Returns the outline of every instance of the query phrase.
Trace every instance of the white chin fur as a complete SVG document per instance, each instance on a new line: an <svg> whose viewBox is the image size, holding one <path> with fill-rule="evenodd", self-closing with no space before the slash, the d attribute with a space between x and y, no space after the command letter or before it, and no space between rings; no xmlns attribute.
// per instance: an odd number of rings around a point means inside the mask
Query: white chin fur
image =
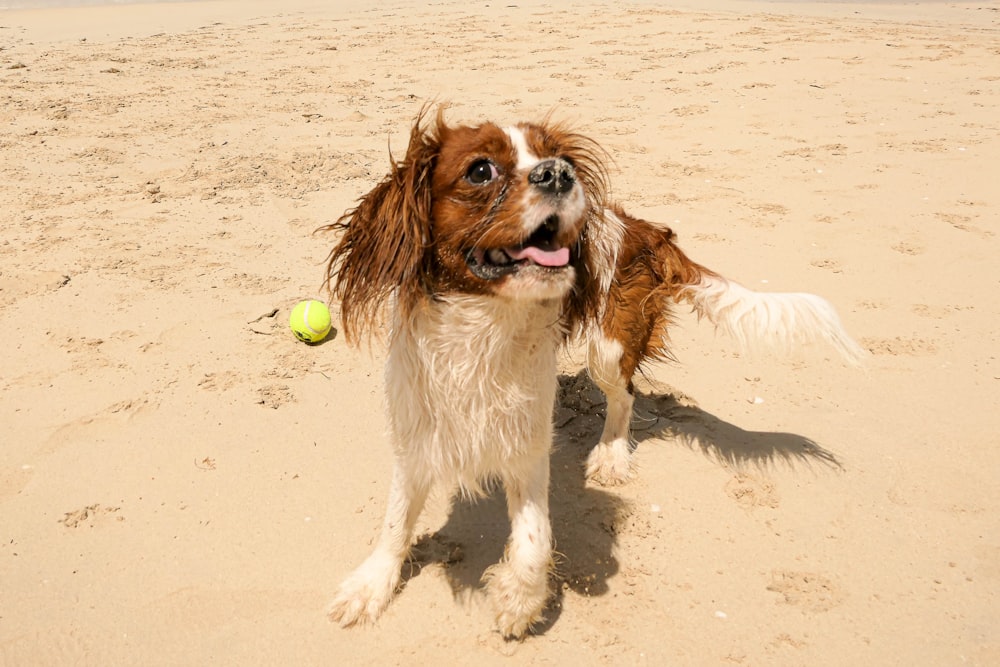
<svg viewBox="0 0 1000 667"><path fill-rule="evenodd" d="M560 299L566 296L572 288L575 275L574 267L566 267L558 271L554 271L537 267L524 267L516 273L504 278L502 283L497 286L495 293L499 296L520 300L535 300Z"/></svg>

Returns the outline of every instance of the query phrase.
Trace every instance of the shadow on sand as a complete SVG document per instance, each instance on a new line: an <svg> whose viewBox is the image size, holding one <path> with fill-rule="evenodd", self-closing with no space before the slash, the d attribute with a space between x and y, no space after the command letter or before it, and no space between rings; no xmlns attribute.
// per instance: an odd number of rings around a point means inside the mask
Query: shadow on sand
<svg viewBox="0 0 1000 667"><path fill-rule="evenodd" d="M557 554L553 585L554 597L548 608L544 625L534 630L540 634L557 621L562 607L561 599L567 589L588 597L606 594L609 580L620 568L615 555L616 536L632 512L627 501L611 490L588 484L584 476L584 460L601 435L605 403L603 395L584 370L574 375L560 375L555 444L551 459L550 512ZM807 437L789 433L747 431L692 405L690 401L672 393L638 393L632 432L635 446L657 439L679 443L731 468L766 467L776 464L842 469L836 456ZM509 531L504 493L498 488L482 500L454 499L446 522L437 532L420 537L413 550L409 567L404 568L404 581L417 576L424 567L435 564L442 566L456 597L466 597L481 588L481 577L486 568L500 560Z"/></svg>

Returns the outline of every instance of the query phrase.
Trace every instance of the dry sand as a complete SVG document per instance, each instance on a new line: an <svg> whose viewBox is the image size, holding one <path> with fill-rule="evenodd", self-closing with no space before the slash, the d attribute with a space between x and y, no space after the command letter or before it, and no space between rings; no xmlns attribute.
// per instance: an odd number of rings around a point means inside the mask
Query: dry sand
<svg viewBox="0 0 1000 667"><path fill-rule="evenodd" d="M0 13L0 627L0 663L6 665L491 664L1000 665L999 469L1000 13L996 2L877 5L689 3L672 10L646 3L412 3L371 8L292 2L210 3ZM580 354L567 354L551 493L561 581L547 627L523 642L504 643L494 631L477 579L500 556L507 530L501 498L453 506L440 494L421 520L422 549L404 589L377 626L343 631L322 615L339 580L367 554L381 518L390 464L381 399L382 350L354 351L338 336L314 348L296 342L284 323L295 301L320 295L324 259L333 239L311 234L346 209L387 171L389 145L401 151L409 123L426 99L450 101L453 121L533 119L553 110L614 153L613 192L634 213L671 224L691 256L756 289L813 291L829 298L872 356L865 370L852 369L819 349L785 357L748 357L687 315L674 331L679 364L655 366L642 388L637 481L613 490L584 484L580 463L600 432L601 400L582 375Z"/></svg>

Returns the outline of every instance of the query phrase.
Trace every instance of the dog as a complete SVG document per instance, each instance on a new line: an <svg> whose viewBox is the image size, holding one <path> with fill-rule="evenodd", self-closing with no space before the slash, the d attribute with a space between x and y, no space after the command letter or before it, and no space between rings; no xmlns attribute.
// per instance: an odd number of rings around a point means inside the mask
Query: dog
<svg viewBox="0 0 1000 667"><path fill-rule="evenodd" d="M666 333L673 303L685 302L739 339L825 338L851 357L858 353L828 303L812 295L767 295L749 291L690 261L676 246L671 230L631 217L608 201L607 154L593 141L552 120L504 127L491 123L450 126L440 108L433 119L425 107L414 122L404 158L392 162L389 174L336 222L322 229L341 234L328 259L327 281L332 297L339 300L343 334L352 345L377 333L387 322L386 403L394 466L384 522L373 552L341 583L328 612L342 627L376 620L396 593L418 517L432 485L443 484L475 497L497 482L505 490L511 530L503 557L483 575L497 630L506 638L519 638L540 622L551 591L552 537L548 509L549 469L559 348L571 337L587 340L590 373L609 399L607 421L601 440L588 459L588 475L605 484L624 482L632 472L628 430L633 398L632 375L644 360L668 356Z"/></svg>

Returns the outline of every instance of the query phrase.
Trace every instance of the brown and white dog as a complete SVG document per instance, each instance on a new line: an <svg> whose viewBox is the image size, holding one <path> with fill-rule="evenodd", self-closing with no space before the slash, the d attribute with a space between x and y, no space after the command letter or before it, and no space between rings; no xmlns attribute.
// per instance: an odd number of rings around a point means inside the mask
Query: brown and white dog
<svg viewBox="0 0 1000 667"><path fill-rule="evenodd" d="M827 302L813 295L761 294L747 290L690 261L674 244L671 230L630 217L608 204L604 152L593 142L559 124L448 126L440 111L433 120L420 116L414 123L406 155L356 207L326 229L342 233L329 259L328 278L333 296L340 300L343 334L352 344L379 328L386 309L390 327L385 375L388 421L395 461L385 519L374 552L342 582L329 611L332 619L345 626L376 619L396 592L416 521L432 484L452 485L473 496L498 481L506 492L511 533L502 561L488 569L484 577L500 633L518 638L541 619L548 597L553 544L548 514L549 459L553 433L552 414L557 388L557 352L571 333L586 337L591 375L609 398L605 431L588 461L588 473L603 484L625 481L632 468L628 430L632 404L632 375L643 360L667 356L666 335L672 305L684 301L740 340L784 343L801 338L824 338L851 358L860 354Z"/></svg>

